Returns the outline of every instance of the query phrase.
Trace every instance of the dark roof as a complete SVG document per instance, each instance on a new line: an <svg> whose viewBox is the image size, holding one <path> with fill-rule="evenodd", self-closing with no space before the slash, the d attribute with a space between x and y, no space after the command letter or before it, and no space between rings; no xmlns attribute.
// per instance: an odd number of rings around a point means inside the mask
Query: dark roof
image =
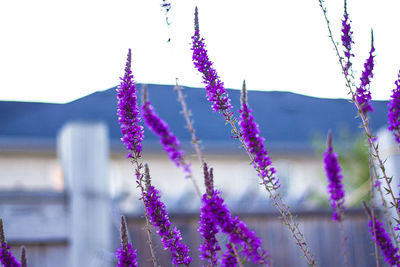
<svg viewBox="0 0 400 267"><path fill-rule="evenodd" d="M299 149L310 148L312 138L317 134L325 136L329 128L338 133L345 128L352 136L359 133L360 118L356 118L356 111L354 105L347 100L341 99L321 99L288 92L276 92L248 91L248 102L253 110L263 136L269 149ZM108 126L112 144L122 149L119 139L121 135L116 114L116 92L115 87L105 91L97 92L66 104L35 103L0 101L0 137L3 141L0 145L21 145L20 140L30 140L26 145L38 144L43 146L47 144L54 147L57 134L63 125L70 121L104 121ZM203 142L203 146L208 149L219 148L238 148L238 143L230 138L231 134L230 127L225 124L221 115L212 111L206 98L204 89L186 87L183 91L186 96L187 103L191 110L197 135ZM162 85L148 85L149 98L159 114L168 124L184 145L190 145L190 136L185 125L177 95L172 86ZM375 130L385 126L387 119L387 101L374 101L373 105L375 110L371 115L371 127ZM240 90L228 90L235 112L239 109ZM145 134L145 147L155 147L158 139L146 129ZM139 83L137 87L142 88Z"/></svg>

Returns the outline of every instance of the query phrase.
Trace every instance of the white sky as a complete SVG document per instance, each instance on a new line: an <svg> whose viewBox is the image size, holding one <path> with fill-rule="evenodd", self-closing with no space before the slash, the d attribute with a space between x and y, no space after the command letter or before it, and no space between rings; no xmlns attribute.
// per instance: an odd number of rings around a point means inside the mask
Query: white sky
<svg viewBox="0 0 400 267"><path fill-rule="evenodd" d="M201 77L194 68L191 59L190 43L193 32L193 14L195 5L199 6L200 30L207 43L210 57L227 88L239 88L245 78L249 89L290 91L319 97L346 98L347 93L335 53L327 36L327 29L317 0L302 1L296 0L277 1L265 0L238 1L234 0L174 0L169 15L172 25L168 28L160 5L162 1L124 0L19 0L7 1L0 1L0 100L9 100L56 102L67 102L99 90L105 90L118 84L123 72L128 47L133 49L133 72L137 82L169 84L175 84L175 77L179 77L180 85L201 86ZM376 53L375 76L372 83L373 99L388 99L400 67L400 15L400 0L349 0L348 7L354 32L356 58L353 63L359 77L370 48L370 29L374 29ZM335 36L338 41L343 10L343 1L326 0ZM170 36L172 43L166 43Z"/></svg>

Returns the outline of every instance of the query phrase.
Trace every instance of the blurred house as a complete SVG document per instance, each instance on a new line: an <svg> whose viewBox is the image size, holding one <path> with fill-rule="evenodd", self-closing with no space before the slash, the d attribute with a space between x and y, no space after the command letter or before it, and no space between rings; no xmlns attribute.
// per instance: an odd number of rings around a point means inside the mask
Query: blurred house
<svg viewBox="0 0 400 267"><path fill-rule="evenodd" d="M0 198L0 217L5 218L6 230L14 244L36 242L38 238L52 238L51 253L47 248L40 253L50 253L56 261L69 244L70 227L68 223L68 198L73 186L65 177L65 171L58 157L60 150L59 139L61 129L70 122L102 122L107 128L109 139L109 189L114 205L114 215L121 212L133 216L142 214L142 207L138 199L139 193L136 187L133 167L125 157L126 152L120 141L121 136L116 114L116 92L114 88L102 92L98 92L66 104L33 103L0 101ZM249 91L248 100L258 123L282 186L282 193L292 207L304 208L304 200L313 188L325 190L325 185L319 181L323 173L322 156L315 153L312 140L318 136L325 138L328 129L332 129L336 137L344 128L351 137L357 136L360 131L355 109L352 103L342 99L322 99L285 92L269 92ZM261 213L273 210L265 191L259 185L256 173L249 164L249 160L237 140L231 138L231 130L220 115L212 111L202 88L185 88L183 92L192 114L196 135L200 139L206 160L214 170L216 187L223 191L223 195L234 212ZM180 214L192 214L198 212L200 202L190 181L184 179L184 174L169 161L156 137L145 128L143 162L148 162L154 184L159 188L170 212ZM190 135L186 128L177 95L172 86L158 85L148 85L149 98L160 116L169 124L170 128L180 139L187 158L192 164L197 184L202 185L201 168L191 146ZM375 112L371 115L371 126L375 131L386 125L387 101L374 101ZM228 90L236 113L239 108L240 91ZM29 219L32 225L29 231L21 230ZM53 222L48 228L42 228L41 222ZM113 258L106 251L102 257ZM118 215L112 219L118 222ZM35 257L41 254L34 252Z"/></svg>

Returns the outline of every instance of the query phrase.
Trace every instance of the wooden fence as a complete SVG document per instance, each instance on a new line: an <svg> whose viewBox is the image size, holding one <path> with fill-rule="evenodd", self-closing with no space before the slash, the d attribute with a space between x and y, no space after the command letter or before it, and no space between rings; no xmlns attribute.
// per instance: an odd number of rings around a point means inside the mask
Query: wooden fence
<svg viewBox="0 0 400 267"><path fill-rule="evenodd" d="M344 266L340 233L337 223L332 222L330 210L318 210L314 211L302 211L296 212L300 226L315 256L318 266L327 267ZM274 267L295 267L308 266L300 251L295 244L286 226L283 225L277 214L272 213L258 214L237 214L263 241L263 247L271 252L271 261ZM368 222L365 213L361 210L350 210L346 212L345 231L348 241L347 248L350 266L361 267L376 266L374 248L368 228ZM192 266L202 266L202 262L198 258L198 248L201 241L197 231L199 214L171 214L171 221L181 230L184 243L190 247L193 260ZM128 223L133 245L138 251L139 266L152 266L151 258L147 240L147 236L144 230L144 219L140 216L128 216ZM157 257L161 266L172 266L168 252L163 250L159 237L155 234L152 240L156 247ZM220 234L219 239L222 243L226 241L226 237ZM247 262L244 266L257 266Z"/></svg>

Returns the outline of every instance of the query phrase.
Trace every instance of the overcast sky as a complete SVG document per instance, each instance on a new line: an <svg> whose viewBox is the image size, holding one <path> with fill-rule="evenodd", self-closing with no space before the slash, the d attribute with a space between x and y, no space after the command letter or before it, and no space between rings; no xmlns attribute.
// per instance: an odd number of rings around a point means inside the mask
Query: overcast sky
<svg viewBox="0 0 400 267"><path fill-rule="evenodd" d="M132 48L133 63L132 67L136 81L142 83L174 84L177 76L182 86L201 86L201 76L195 70L191 61L190 43L193 32L193 15L195 4L199 7L200 28L202 36L206 39L210 57L227 88L239 88L245 78L249 89L289 91L320 97L345 98L347 93L335 53L327 36L327 29L317 0L256 1L214 0L186 0L172 1L172 8L169 13L170 27L166 23L160 0L145 1L141 0L15 0L0 2L0 100L9 100L56 102L67 102L91 93L107 89L117 85L123 73L128 48ZM370 48L370 29L374 28L376 53L376 63L371 91L374 99L388 99L400 67L400 15L400 0L349 0L348 11L353 22L356 78L361 74L362 67ZM325 0L335 36L338 41L343 10L343 1Z"/></svg>

